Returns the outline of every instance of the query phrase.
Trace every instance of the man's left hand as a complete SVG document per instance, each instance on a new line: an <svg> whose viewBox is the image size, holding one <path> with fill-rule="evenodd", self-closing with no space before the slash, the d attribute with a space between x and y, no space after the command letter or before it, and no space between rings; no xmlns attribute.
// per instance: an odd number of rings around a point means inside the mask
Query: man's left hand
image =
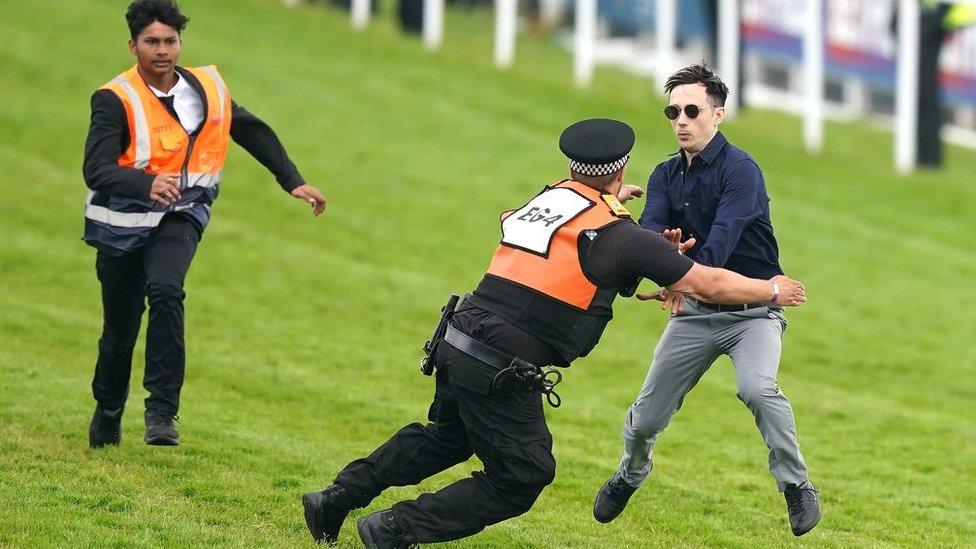
<svg viewBox="0 0 976 549"><path fill-rule="evenodd" d="M304 184L291 191L291 195L306 202L310 203L315 217L319 215L326 209L326 198L312 185Z"/></svg>
<svg viewBox="0 0 976 549"><path fill-rule="evenodd" d="M644 189L638 186L627 184L622 184L616 196L621 203L625 203L632 198L644 196Z"/></svg>
<svg viewBox="0 0 976 549"><path fill-rule="evenodd" d="M642 301L653 300L662 301L661 309L664 310L670 309L670 316L677 315L683 308L686 296L682 293L664 289L649 293L636 294L637 299Z"/></svg>

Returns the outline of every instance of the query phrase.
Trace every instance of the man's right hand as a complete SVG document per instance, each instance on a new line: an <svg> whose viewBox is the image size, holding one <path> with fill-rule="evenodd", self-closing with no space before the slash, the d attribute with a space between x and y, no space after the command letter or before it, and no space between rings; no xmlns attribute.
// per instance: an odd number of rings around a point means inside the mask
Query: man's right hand
<svg viewBox="0 0 976 549"><path fill-rule="evenodd" d="M784 275L780 275L770 279L770 283L775 283L779 288L779 295L773 303L789 307L795 307L800 305L807 300L804 286L801 281L794 280Z"/></svg>
<svg viewBox="0 0 976 549"><path fill-rule="evenodd" d="M166 206L172 205L181 198L180 189L180 175L172 173L161 173L156 175L152 182L149 194L149 198L153 201L161 205Z"/></svg>

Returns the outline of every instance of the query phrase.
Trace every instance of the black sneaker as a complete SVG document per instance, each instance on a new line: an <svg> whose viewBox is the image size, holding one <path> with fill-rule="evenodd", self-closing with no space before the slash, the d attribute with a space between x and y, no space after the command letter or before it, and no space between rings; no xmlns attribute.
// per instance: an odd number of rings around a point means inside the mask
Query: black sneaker
<svg viewBox="0 0 976 549"><path fill-rule="evenodd" d="M802 488L795 485L788 485L783 492L787 505L792 532L796 536L801 536L814 528L820 520L821 515L818 491L809 483L805 483Z"/></svg>
<svg viewBox="0 0 976 549"><path fill-rule="evenodd" d="M349 511L353 508L352 498L345 489L337 485L333 484L322 491L310 492L303 495L302 499L306 524L314 540L319 543L324 542L331 546L336 544L340 528Z"/></svg>
<svg viewBox="0 0 976 549"><path fill-rule="evenodd" d="M367 549L407 549L418 546L406 541L397 524L391 510L386 510L371 514L358 520L357 529L361 540Z"/></svg>
<svg viewBox="0 0 976 549"><path fill-rule="evenodd" d="M103 409L101 405L97 405L90 422L89 433L89 444L91 448L99 448L108 445L119 445L121 437L121 421L123 408L112 410Z"/></svg>
<svg viewBox="0 0 976 549"><path fill-rule="evenodd" d="M602 523L607 523L619 516L626 506L631 495L638 489L629 485L623 480L619 473L615 473L603 486L598 493L594 502L593 513L595 519Z"/></svg>
<svg viewBox="0 0 976 549"><path fill-rule="evenodd" d="M180 444L179 433L172 422L178 417L147 410L145 414L146 433L144 438L146 443L150 445L174 446Z"/></svg>

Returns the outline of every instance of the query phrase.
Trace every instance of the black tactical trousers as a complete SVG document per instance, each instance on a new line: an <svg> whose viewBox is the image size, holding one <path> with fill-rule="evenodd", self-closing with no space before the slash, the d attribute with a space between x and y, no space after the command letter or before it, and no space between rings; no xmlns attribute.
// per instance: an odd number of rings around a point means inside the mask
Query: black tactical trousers
<svg viewBox="0 0 976 549"><path fill-rule="evenodd" d="M495 374L480 362L442 343L435 358L438 366L434 399L428 414L429 424L414 423L404 427L367 457L353 461L338 474L335 483L346 488L360 506L365 506L387 487L412 485L466 460L474 453L483 462L483 469L432 494L424 494L415 500L399 502L391 507L397 523L409 542L424 543L448 541L476 534L487 526L524 513L529 510L541 492L554 479L556 463L551 452L552 438L546 424L539 390L500 394L485 391L482 382Z"/></svg>
<svg viewBox="0 0 976 549"><path fill-rule="evenodd" d="M179 397L184 378L185 349L184 344L184 280L200 239L200 232L192 221L181 215L166 215L147 245L137 251L117 257L100 250L96 257L96 272L101 285L103 312L103 328L92 387L94 398L105 410L124 407L128 392L133 350L138 334L147 296L149 304L149 314L146 344L144 386L150 395L145 401L145 408L165 415L176 415L179 407Z"/></svg>

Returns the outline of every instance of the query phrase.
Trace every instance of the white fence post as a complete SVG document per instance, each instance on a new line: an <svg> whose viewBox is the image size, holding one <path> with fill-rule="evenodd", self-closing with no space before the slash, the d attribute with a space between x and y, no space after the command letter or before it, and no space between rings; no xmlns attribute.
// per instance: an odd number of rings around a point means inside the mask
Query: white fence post
<svg viewBox="0 0 976 549"><path fill-rule="evenodd" d="M442 41L443 33L444 0L424 0L423 9L423 40L425 48L430 51L438 49Z"/></svg>
<svg viewBox="0 0 976 549"><path fill-rule="evenodd" d="M900 0L898 8L898 46L895 135L895 165L899 173L907 173L914 169L917 159L918 101L919 27L920 10L917 0ZM935 117L941 113L929 113Z"/></svg>
<svg viewBox="0 0 976 549"><path fill-rule="evenodd" d="M656 4L655 25L655 52L656 84L659 90L663 92L663 86L674 70L674 50L676 34L677 4L675 0L657 0Z"/></svg>
<svg viewBox="0 0 976 549"><path fill-rule="evenodd" d="M495 29L494 58L496 67L503 69L510 67L514 57L516 28L517 0L495 0Z"/></svg>
<svg viewBox="0 0 976 549"><path fill-rule="evenodd" d="M823 69L824 63L823 0L806 0L807 9L803 48L804 52L804 62L806 103L804 118L804 136L806 147L809 152L819 153L823 146L823 98L824 78Z"/></svg>
<svg viewBox="0 0 976 549"><path fill-rule="evenodd" d="M721 77L728 87L731 94L737 94L740 98L743 91L740 87L739 79L740 47L740 16L738 6L738 0L719 0L718 28L718 69ZM737 102L733 100L726 103L726 115L731 117L735 114Z"/></svg>
<svg viewBox="0 0 976 549"><path fill-rule="evenodd" d="M593 74L595 58L594 51L596 35L597 17L597 0L576 0L574 35L574 80L577 87L585 87L589 85Z"/></svg>
<svg viewBox="0 0 976 549"><path fill-rule="evenodd" d="M371 7L370 0L352 0L351 5L351 17L352 27L356 30L363 30L368 24L371 17Z"/></svg>

